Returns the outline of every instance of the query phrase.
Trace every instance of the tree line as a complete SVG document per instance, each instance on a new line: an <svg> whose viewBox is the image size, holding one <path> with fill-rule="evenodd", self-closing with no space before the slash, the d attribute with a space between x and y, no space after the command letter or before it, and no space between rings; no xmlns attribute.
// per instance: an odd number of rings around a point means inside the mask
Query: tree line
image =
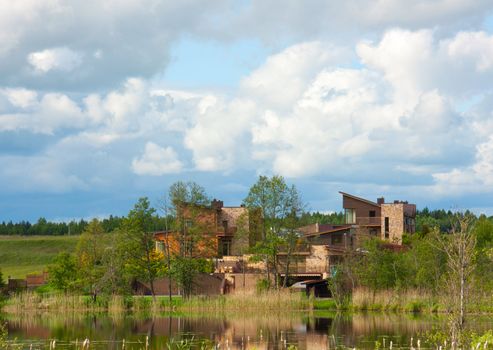
<svg viewBox="0 0 493 350"><path fill-rule="evenodd" d="M79 235L85 230L88 225L90 220L72 220L68 222L62 222L50 221L45 218L41 217L34 223L24 220L18 222L8 221L4 221L0 223L0 235L19 235L24 236L47 235L59 236L60 235ZM431 210L425 208L416 212L416 231L427 233L437 226L443 232L449 232L452 228L452 224L456 214L450 210L437 209ZM299 221L300 225L307 225L316 223L323 224L344 224L344 212L331 212L309 211L305 205L300 216ZM125 217L109 215L111 216L99 220L105 232L111 232L120 227ZM153 219L156 227L165 227L165 219L163 215L158 215ZM475 219L480 219L474 213L467 211L464 213ZM493 215L487 218L493 221Z"/></svg>

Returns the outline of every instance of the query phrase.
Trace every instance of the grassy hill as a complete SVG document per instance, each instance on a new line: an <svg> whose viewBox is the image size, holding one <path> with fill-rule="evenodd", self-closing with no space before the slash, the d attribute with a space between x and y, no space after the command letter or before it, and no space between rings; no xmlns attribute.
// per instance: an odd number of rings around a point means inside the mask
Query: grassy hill
<svg viewBox="0 0 493 350"><path fill-rule="evenodd" d="M3 274L5 281L9 275L13 278L24 278L27 273L37 273L41 272L51 263L53 259L61 251L74 252L79 236L0 236L0 268Z"/></svg>

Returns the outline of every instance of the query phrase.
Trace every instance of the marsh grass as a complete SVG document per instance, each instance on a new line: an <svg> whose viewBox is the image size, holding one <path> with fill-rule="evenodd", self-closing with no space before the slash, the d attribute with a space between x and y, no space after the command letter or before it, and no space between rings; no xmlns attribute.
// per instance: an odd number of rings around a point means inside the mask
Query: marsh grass
<svg viewBox="0 0 493 350"><path fill-rule="evenodd" d="M398 289L374 291L364 288L358 288L353 291L352 298L352 310L373 311L399 311L419 313L420 312L439 312L439 300L437 297L426 291L414 289L404 290L398 290Z"/></svg>
<svg viewBox="0 0 493 350"><path fill-rule="evenodd" d="M240 311L255 310L271 311L275 310L286 311L295 311L313 309L313 300L298 293L292 293L286 290L264 292L259 294L238 293L225 296L193 296L187 299L175 295L171 300L166 296L159 296L154 300L149 296L100 296L94 301L88 296L65 294L41 294L30 292L19 293L14 295L7 300L2 310L8 313L23 313L31 311L67 311L74 310L79 311L119 313L129 311L140 313L175 312L205 311L209 312L216 311Z"/></svg>

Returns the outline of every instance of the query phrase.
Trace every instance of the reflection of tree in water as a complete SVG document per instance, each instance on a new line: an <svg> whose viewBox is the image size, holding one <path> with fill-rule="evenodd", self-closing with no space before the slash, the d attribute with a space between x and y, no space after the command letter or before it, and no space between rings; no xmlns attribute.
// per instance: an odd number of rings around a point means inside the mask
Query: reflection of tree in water
<svg viewBox="0 0 493 350"><path fill-rule="evenodd" d="M410 315L386 314L357 314L353 315L331 314L326 317L316 317L312 314L290 313L275 313L268 315L240 315L201 317L197 316L191 317L161 316L153 317L134 315L111 317L107 315L51 314L10 316L7 320L10 335L19 339L54 339L72 341L85 339L110 341L103 348L120 350L122 338L128 341L145 341L146 334L150 337L152 349L163 349L169 339L195 338L208 339L215 343L228 344L231 349L254 347L258 349L276 349L293 343L299 349L313 349L334 348L337 344L351 347L374 349L375 340L380 340L384 337L395 344L409 344L410 337L431 329L434 325L447 320L429 317L414 317Z"/></svg>

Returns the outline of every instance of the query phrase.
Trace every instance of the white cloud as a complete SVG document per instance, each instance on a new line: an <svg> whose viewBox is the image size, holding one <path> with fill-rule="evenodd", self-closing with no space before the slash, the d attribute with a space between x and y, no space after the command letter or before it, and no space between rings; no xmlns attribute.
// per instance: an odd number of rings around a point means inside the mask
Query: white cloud
<svg viewBox="0 0 493 350"><path fill-rule="evenodd" d="M132 159L132 171L139 175L146 175L159 176L172 173L177 173L181 172L183 165L179 159L177 153L170 147L162 147L152 142L146 142L145 150L141 157Z"/></svg>
<svg viewBox="0 0 493 350"><path fill-rule="evenodd" d="M30 53L27 58L29 63L38 73L46 73L52 70L58 70L68 72L73 70L79 66L82 62L82 58L81 55L65 47L60 48L46 49L42 51L34 52Z"/></svg>
<svg viewBox="0 0 493 350"><path fill-rule="evenodd" d="M5 89L2 91L0 91L0 95L2 92L12 104L15 107L19 107L25 109L31 107L37 103L37 92L35 91L34 91L21 88L17 89Z"/></svg>
<svg viewBox="0 0 493 350"><path fill-rule="evenodd" d="M493 191L493 136L490 136L488 140L477 145L476 150L475 160L473 164L467 167L461 168L454 168L446 172L439 172L432 175L436 183L432 187L435 192L441 195L458 195L468 193L483 193Z"/></svg>

